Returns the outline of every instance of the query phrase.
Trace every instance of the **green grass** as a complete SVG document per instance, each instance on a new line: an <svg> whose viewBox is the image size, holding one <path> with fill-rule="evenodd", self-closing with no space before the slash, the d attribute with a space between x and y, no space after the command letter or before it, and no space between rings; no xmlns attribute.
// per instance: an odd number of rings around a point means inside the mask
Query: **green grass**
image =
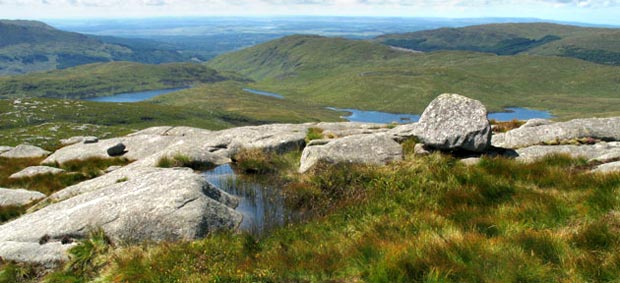
<svg viewBox="0 0 620 283"><path fill-rule="evenodd" d="M457 93L480 100L491 111L499 111L509 105L550 111L561 119L583 117L620 115L618 108L620 101L616 94L620 89L620 67L606 66L570 58L526 55L500 56L484 53L453 51L416 54L392 50L383 45L366 42L309 36L292 36L218 57L208 63L212 68L238 72L255 80L250 87L280 94L293 101L318 105L402 113L421 113L431 100L441 93Z"/></svg>
<svg viewBox="0 0 620 283"><path fill-rule="evenodd" d="M210 163L204 163L191 160L188 156L178 154L171 157L166 156L159 159L156 166L163 168L186 167L196 170L204 171L215 167L215 165Z"/></svg>
<svg viewBox="0 0 620 283"><path fill-rule="evenodd" d="M229 81L212 84L203 84L191 89L187 89L182 91L156 97L148 101L157 105L168 106L185 107L208 112L215 111L223 111L232 115L244 116L263 123L274 122L300 123L305 122L328 121L337 121L341 120L338 113L324 108L314 104L274 98L253 94L243 91L245 84L239 82Z"/></svg>
<svg viewBox="0 0 620 283"><path fill-rule="evenodd" d="M199 83L206 83L222 81L237 77L233 75L222 74L203 65L188 63L173 63L157 65L151 65L127 62L112 62L84 65L68 69L0 78L0 98L19 97L38 97L79 99L91 97L106 96L120 93L190 86Z"/></svg>
<svg viewBox="0 0 620 283"><path fill-rule="evenodd" d="M324 138L323 131L323 129L319 128L315 128L313 127L308 129L307 134L305 139L306 143L308 143L313 140L322 139Z"/></svg>
<svg viewBox="0 0 620 283"><path fill-rule="evenodd" d="M57 271L65 276L88 276L80 278L101 280L105 282L411 282L612 282L620 280L619 198L620 174L591 174L585 161L561 156L552 156L532 164L525 164L502 158L485 158L476 166L466 166L451 157L436 153L429 156L409 158L382 168L352 164L320 165L309 175L288 175L284 188L287 205L304 211L308 217L300 223L287 225L259 239L243 234L224 233L212 235L202 240L117 247L97 255L101 264L86 264L73 270L74 262ZM93 270L86 274L79 270Z"/></svg>
<svg viewBox="0 0 620 283"><path fill-rule="evenodd" d="M461 28L445 28L408 33L379 36L376 41L389 45L422 51L453 50L462 50L488 52L503 55L511 55L522 53L551 56L558 56L571 57L608 65L620 65L620 43L617 39L620 33L620 29L590 28L543 23L521 23L517 24L493 24L473 26Z"/></svg>
<svg viewBox="0 0 620 283"><path fill-rule="evenodd" d="M49 174L39 175L31 177L27 177L16 179L10 179L9 176L14 173L18 172L27 167L39 165L42 159L38 158L30 159L14 159L0 158L0 187L9 188L19 188L38 191L48 195L68 186L102 175L104 170L111 166L120 165L125 165L130 162L123 158L104 159L94 158L83 160L66 162L61 166L53 164L47 164L67 171L56 175Z"/></svg>
<svg viewBox="0 0 620 283"><path fill-rule="evenodd" d="M149 127L166 125L171 126L191 126L215 130L244 125L260 123L259 121L240 115L223 112L217 109L207 111L188 107L164 105L156 105L149 103L101 103L85 101L50 99L36 99L21 99L21 104L15 104L13 100L0 100L0 111L2 118L0 124L0 145L16 145L25 142L53 150L59 146L59 139L80 135L92 135L97 136L101 139L129 134L133 131Z"/></svg>
<svg viewBox="0 0 620 283"><path fill-rule="evenodd" d="M196 55L193 51L185 52L178 52L177 48L172 48L168 45L152 41L90 36L82 34L58 30L41 22L17 20L0 20L0 33L2 37L0 44L0 75L7 75L68 68L74 66L99 62L122 61L129 61L156 64L171 62L189 61Z"/></svg>

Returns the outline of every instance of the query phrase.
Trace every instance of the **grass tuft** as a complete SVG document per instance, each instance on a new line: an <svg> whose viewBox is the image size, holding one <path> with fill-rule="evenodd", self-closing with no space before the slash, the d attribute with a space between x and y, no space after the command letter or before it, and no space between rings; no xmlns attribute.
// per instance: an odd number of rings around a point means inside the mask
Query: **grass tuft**
<svg viewBox="0 0 620 283"><path fill-rule="evenodd" d="M308 143L313 140L323 139L324 137L324 133L323 135L324 129L312 127L308 129L305 140L306 142L307 143Z"/></svg>

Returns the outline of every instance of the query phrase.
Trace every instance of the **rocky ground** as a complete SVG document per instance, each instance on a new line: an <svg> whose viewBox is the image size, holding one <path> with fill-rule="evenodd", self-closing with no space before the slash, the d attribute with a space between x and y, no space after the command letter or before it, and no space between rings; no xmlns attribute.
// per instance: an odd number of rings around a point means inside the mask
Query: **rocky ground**
<svg viewBox="0 0 620 283"><path fill-rule="evenodd" d="M279 124L245 127L216 131L185 127L153 127L122 137L100 140L95 137L76 137L61 141L65 146L52 153L33 146L0 147L0 158L45 158L39 166L27 168L10 176L17 179L44 174L66 174L57 166L77 160L116 158L120 156L133 161L126 166L109 168L104 175L70 186L48 196L39 193L16 189L0 189L0 206L34 204L27 214L0 226L0 258L11 260L37 263L52 267L67 259L66 251L93 229L103 229L113 242L131 242L198 239L220 229L236 230L242 219L242 215L235 211L238 200L210 184L199 174L188 168L162 168L162 160L179 160L183 163L207 167L233 162L234 156L243 149L259 149L263 151L281 153L303 149L298 172L305 173L319 162L336 163L340 162L384 164L403 159L403 145L414 139L417 143L415 150L420 155L438 150L458 156L468 164L475 164L484 156L504 156L530 162L551 154L564 154L588 159L594 172L620 172L620 118L582 119L563 122L540 120L529 121L522 126L504 133L493 134L486 109L480 102L456 94L444 94L431 103L424 112L419 122L394 127L386 125L354 123L329 123ZM308 133L319 128L322 138L308 141Z"/></svg>

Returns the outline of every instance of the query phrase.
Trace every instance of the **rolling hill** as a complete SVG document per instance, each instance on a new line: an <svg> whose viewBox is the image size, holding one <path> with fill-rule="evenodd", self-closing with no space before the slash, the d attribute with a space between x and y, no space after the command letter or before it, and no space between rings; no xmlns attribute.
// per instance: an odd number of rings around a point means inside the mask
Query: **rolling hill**
<svg viewBox="0 0 620 283"><path fill-rule="evenodd" d="M569 57L581 59L597 63L611 65L620 65L620 29L589 28L545 23L520 23L516 24L495 24L471 26L462 28L445 28L400 34L393 34L381 36L374 40L388 45L421 51L460 50L486 52L504 55L526 54Z"/></svg>
<svg viewBox="0 0 620 283"><path fill-rule="evenodd" d="M532 55L498 56L493 54L465 51L446 51L426 53L415 53L394 49L378 43L311 36L292 36L217 57L207 65L219 70L234 71L256 80L252 88L278 93L291 100L328 106L406 113L421 113L424 107L439 94L447 92L463 94L480 100L493 111L499 111L508 106L518 106L550 111L561 118L584 116L599 116L620 115L620 98L617 94L620 90L620 67L602 65L571 58Z"/></svg>
<svg viewBox="0 0 620 283"><path fill-rule="evenodd" d="M232 74L223 74L203 65L194 63L173 63L154 65L129 62L112 62L108 63L99 63L84 65L67 69L5 77L0 77L0 98L17 97L37 97L78 99L99 96L105 96L120 93L169 88L186 87L199 83L210 83L233 79L243 80Z"/></svg>
<svg viewBox="0 0 620 283"><path fill-rule="evenodd" d="M189 58L174 50L153 48L156 44L152 43L148 46L146 43L133 40L114 40L110 38L98 38L77 33L61 31L41 22L19 20L15 21L7 20L0 20L0 75L7 75L67 68L79 65L99 62L122 61L132 61L146 63L159 63L185 61Z"/></svg>

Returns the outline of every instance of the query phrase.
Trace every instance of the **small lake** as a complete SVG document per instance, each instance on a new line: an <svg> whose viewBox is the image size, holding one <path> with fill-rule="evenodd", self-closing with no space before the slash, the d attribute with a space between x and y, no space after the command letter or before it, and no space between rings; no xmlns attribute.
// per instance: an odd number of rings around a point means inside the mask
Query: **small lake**
<svg viewBox="0 0 620 283"><path fill-rule="evenodd" d="M325 109L341 112L346 112L350 114L340 117L351 122L375 123L388 124L393 122L400 123L405 123L418 122L420 115L400 113L393 113L377 111L368 111L349 108L342 108L328 107ZM550 112L517 107L510 107L505 108L505 112L497 112L489 113L487 118L499 121L510 121L514 119L521 120L527 120L537 118L549 119L554 117L549 113ZM247 88L242 89L249 93L282 99L286 98L279 94Z"/></svg>
<svg viewBox="0 0 620 283"><path fill-rule="evenodd" d="M101 102L116 102L127 103L140 102L157 96L166 94L174 92L181 90L186 89L185 87L181 88L176 88L156 90L138 92L115 94L117 95L98 97L87 98L83 100Z"/></svg>
<svg viewBox="0 0 620 283"><path fill-rule="evenodd" d="M380 123L386 124L394 122L399 123L405 123L418 122L420 115L391 113L376 111L366 111L354 109L344 109L329 107L326 109L343 112L348 112L349 116L340 116L343 118L351 122ZM516 107L508 107L505 112L494 112L488 114L488 118L498 121L510 121L514 119L521 120L527 120L537 118L549 119L554 117L549 112L529 109Z"/></svg>
<svg viewBox="0 0 620 283"><path fill-rule="evenodd" d="M218 188L230 194L238 197L240 201L236 211L240 212L243 216L243 220L240 226L240 230L256 235L261 235L275 228L283 226L293 220L298 218L294 212L286 208L285 201L281 188L273 185L273 183L266 180L261 180L260 176L239 176L234 172L233 168L230 164L226 164L207 171L203 172L203 176L212 184Z"/></svg>
<svg viewBox="0 0 620 283"><path fill-rule="evenodd" d="M506 112L497 112L489 113L488 116L489 119L493 119L497 121L510 121L515 119L520 120L526 120L538 118L547 119L554 118L549 112L524 108L514 107L505 108Z"/></svg>
<svg viewBox="0 0 620 283"><path fill-rule="evenodd" d="M248 88L244 88L243 91L254 94L265 96L272 97L280 99L285 99L285 97L279 94L268 92L252 89Z"/></svg>
<svg viewBox="0 0 620 283"><path fill-rule="evenodd" d="M406 123L417 122L421 116L410 114L403 114L383 112L377 111L368 111L353 109L344 109L331 107L327 107L327 109L335 111L344 112L348 112L349 115L340 117L352 122L379 123L384 124L388 124L393 122L402 123Z"/></svg>

